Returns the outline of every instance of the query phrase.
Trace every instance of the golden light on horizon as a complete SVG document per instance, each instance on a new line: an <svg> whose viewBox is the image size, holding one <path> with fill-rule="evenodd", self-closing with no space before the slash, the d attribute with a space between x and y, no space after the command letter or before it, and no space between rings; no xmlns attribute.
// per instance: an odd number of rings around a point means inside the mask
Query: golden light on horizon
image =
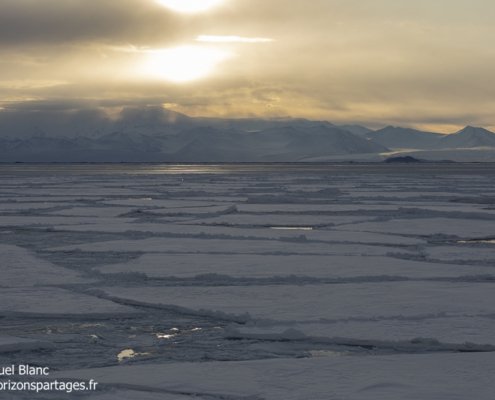
<svg viewBox="0 0 495 400"><path fill-rule="evenodd" d="M146 51L146 60L140 72L150 78L166 80L177 83L184 83L204 78L211 74L220 63L232 57L232 53L223 50L202 46L181 46L173 48L161 50L150 50Z"/></svg>
<svg viewBox="0 0 495 400"><path fill-rule="evenodd" d="M269 43L275 40L270 38L256 37L245 37L234 35L199 35L195 40L198 42L223 43L246 43L250 44L257 43Z"/></svg>
<svg viewBox="0 0 495 400"><path fill-rule="evenodd" d="M192 13L203 12L221 4L225 0L155 0L160 4L174 11L184 13Z"/></svg>
<svg viewBox="0 0 495 400"><path fill-rule="evenodd" d="M394 0L364 1L316 0L307 2L276 0L105 0L96 3L80 0L0 0L0 109L3 119L30 109L44 114L56 110L95 108L103 112L112 107L143 106L174 102L176 111L193 116L245 118L249 117L270 118L291 117L330 121L336 124L359 124L375 129L390 125L447 133L454 132L469 124L494 129L495 87L494 83L495 55L493 49L495 1L483 0L446 0L411 2Z"/></svg>

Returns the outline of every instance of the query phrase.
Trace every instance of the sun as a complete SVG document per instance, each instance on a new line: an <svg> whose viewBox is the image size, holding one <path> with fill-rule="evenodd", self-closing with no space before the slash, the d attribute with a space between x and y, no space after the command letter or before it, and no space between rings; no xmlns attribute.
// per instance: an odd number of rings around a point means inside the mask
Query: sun
<svg viewBox="0 0 495 400"><path fill-rule="evenodd" d="M192 13L203 12L208 10L222 3L225 0L156 0L157 2L166 7L175 11L183 13Z"/></svg>
<svg viewBox="0 0 495 400"><path fill-rule="evenodd" d="M170 82L182 83L197 80L206 77L211 74L218 65L232 56L232 54L223 50L202 46L181 46L173 48L160 50L152 50L146 51L146 59L141 71L146 77L151 78L172 81Z"/></svg>

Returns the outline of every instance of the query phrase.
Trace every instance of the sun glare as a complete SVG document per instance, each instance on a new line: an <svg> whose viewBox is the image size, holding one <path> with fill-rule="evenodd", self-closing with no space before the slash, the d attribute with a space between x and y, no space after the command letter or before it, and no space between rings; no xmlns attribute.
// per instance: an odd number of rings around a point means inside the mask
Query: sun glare
<svg viewBox="0 0 495 400"><path fill-rule="evenodd" d="M199 35L196 39L196 41L200 42L223 43L266 43L273 42L273 39L269 38L253 37L244 37L233 35L226 36L224 35Z"/></svg>
<svg viewBox="0 0 495 400"><path fill-rule="evenodd" d="M225 0L155 0L160 4L174 11L185 13L192 13L203 12L208 10L222 3Z"/></svg>
<svg viewBox="0 0 495 400"><path fill-rule="evenodd" d="M147 58L142 72L148 77L180 83L201 79L211 74L217 65L231 57L231 53L222 50L199 46L182 46L174 48L161 50L151 50L147 51Z"/></svg>

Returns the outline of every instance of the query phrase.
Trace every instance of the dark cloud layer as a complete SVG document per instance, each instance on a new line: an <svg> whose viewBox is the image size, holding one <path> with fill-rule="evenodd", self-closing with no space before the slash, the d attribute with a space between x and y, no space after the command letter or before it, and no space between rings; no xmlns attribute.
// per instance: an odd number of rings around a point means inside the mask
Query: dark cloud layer
<svg viewBox="0 0 495 400"><path fill-rule="evenodd" d="M0 4L0 113L46 113L97 109L108 114L125 107L166 107L192 115L221 116L291 116L328 119L337 122L359 122L374 126L397 124L449 131L466 124L495 127L492 111L495 107L495 51L493 45L495 34L492 18L495 13L495 3L487 0L416 0L290 0L225 0L222 5L205 13L186 15L173 12L152 0L2 0ZM229 35L270 38L274 42L246 44L205 44L213 48L231 52L234 56L219 64L205 79L181 84L144 76L141 65L148 55L145 50L185 45L199 45L193 40L199 35Z"/></svg>
<svg viewBox="0 0 495 400"><path fill-rule="evenodd" d="M7 46L29 46L36 45L44 47L60 44L84 42L125 43L161 43L180 38L184 23L182 19L154 3L140 0L3 0L0 4L0 45Z"/></svg>

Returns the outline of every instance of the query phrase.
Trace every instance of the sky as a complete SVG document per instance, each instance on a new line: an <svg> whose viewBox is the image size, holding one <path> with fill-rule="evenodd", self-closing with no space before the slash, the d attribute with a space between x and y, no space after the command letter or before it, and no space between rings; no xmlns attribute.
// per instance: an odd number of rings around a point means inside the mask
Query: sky
<svg viewBox="0 0 495 400"><path fill-rule="evenodd" d="M229 117L297 117L328 120L335 123L358 123L377 128L392 124L440 132L454 132L467 124L495 129L495 2L491 0L130 0L0 0L0 113L66 113L93 110L112 116L127 107L162 107L194 116Z"/></svg>

